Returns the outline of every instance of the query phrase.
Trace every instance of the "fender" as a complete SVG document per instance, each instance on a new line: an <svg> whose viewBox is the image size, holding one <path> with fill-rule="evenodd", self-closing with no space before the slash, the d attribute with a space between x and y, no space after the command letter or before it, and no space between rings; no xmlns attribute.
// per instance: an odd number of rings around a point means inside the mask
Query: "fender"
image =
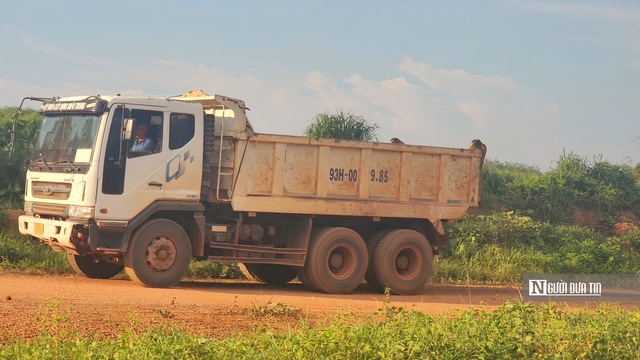
<svg viewBox="0 0 640 360"><path fill-rule="evenodd" d="M89 226L89 243L93 251L113 251L122 253L126 252L131 237L134 231L142 225L146 221L154 216L157 212L170 212L189 213L194 217L194 221L198 228L191 233L198 238L190 240L195 244L204 242L204 222L202 218L202 213L205 209L204 205L198 202L170 201L157 201L153 203L130 221L124 229L99 227L96 223ZM200 216L197 216L199 212Z"/></svg>

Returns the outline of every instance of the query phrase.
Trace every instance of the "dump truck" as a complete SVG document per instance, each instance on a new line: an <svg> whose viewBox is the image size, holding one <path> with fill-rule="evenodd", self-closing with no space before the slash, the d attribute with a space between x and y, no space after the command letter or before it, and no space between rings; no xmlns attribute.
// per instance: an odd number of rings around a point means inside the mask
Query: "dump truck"
<svg viewBox="0 0 640 360"><path fill-rule="evenodd" d="M308 288L327 293L348 294L365 281L376 291L387 289L396 294L413 294L427 284L432 272L434 248L447 244L442 222L459 218L480 200L481 171L487 147L476 139L467 148L451 148L393 143L368 142L256 133L247 118L247 109L243 100L196 91L175 97L87 96L56 98L29 98L43 101L40 110L44 118L26 174L24 214L19 217L19 231L65 253L74 271L90 278L112 278L124 269L132 280L148 287L172 287L188 272L191 259L244 264L251 274L264 283L284 284L297 278ZM146 138L151 145L144 150L138 144Z"/></svg>

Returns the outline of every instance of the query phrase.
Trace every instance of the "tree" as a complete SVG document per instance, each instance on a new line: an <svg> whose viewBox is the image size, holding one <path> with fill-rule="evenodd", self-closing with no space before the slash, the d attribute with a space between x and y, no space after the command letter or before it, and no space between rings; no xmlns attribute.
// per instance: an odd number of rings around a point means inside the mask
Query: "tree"
<svg viewBox="0 0 640 360"><path fill-rule="evenodd" d="M24 166L32 151L35 143L40 125L42 121L42 117L36 110L30 109L23 109L18 119L14 153L9 159L9 151L11 144L11 133L13 125L13 116L18 108L14 107L4 107L0 109L0 209L5 209L18 208L22 207L24 188Z"/></svg>
<svg viewBox="0 0 640 360"><path fill-rule="evenodd" d="M365 120L362 116L344 112L339 109L336 114L321 113L315 116L314 120L304 131L305 136L320 138L327 138L364 141L378 141L379 138L377 132L380 127L376 124L371 124Z"/></svg>

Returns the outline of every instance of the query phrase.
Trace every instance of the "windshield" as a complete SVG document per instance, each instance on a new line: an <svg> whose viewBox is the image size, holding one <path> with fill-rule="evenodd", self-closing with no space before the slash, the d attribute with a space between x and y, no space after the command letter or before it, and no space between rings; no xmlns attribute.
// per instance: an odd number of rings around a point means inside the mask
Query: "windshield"
<svg viewBox="0 0 640 360"><path fill-rule="evenodd" d="M100 115L92 114L83 115L81 114L53 114L45 116L34 149L31 160L35 162L42 162L50 164L63 163L71 163L77 165L83 164L86 165L90 163L92 151L95 143L97 131L100 123Z"/></svg>

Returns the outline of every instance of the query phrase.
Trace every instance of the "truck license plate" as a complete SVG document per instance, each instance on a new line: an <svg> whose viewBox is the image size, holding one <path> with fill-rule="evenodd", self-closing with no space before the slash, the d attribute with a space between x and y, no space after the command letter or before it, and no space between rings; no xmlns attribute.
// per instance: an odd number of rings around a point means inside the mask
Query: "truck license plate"
<svg viewBox="0 0 640 360"><path fill-rule="evenodd" d="M44 232L44 224L40 223L35 223L34 226L34 231L36 235L42 235Z"/></svg>

